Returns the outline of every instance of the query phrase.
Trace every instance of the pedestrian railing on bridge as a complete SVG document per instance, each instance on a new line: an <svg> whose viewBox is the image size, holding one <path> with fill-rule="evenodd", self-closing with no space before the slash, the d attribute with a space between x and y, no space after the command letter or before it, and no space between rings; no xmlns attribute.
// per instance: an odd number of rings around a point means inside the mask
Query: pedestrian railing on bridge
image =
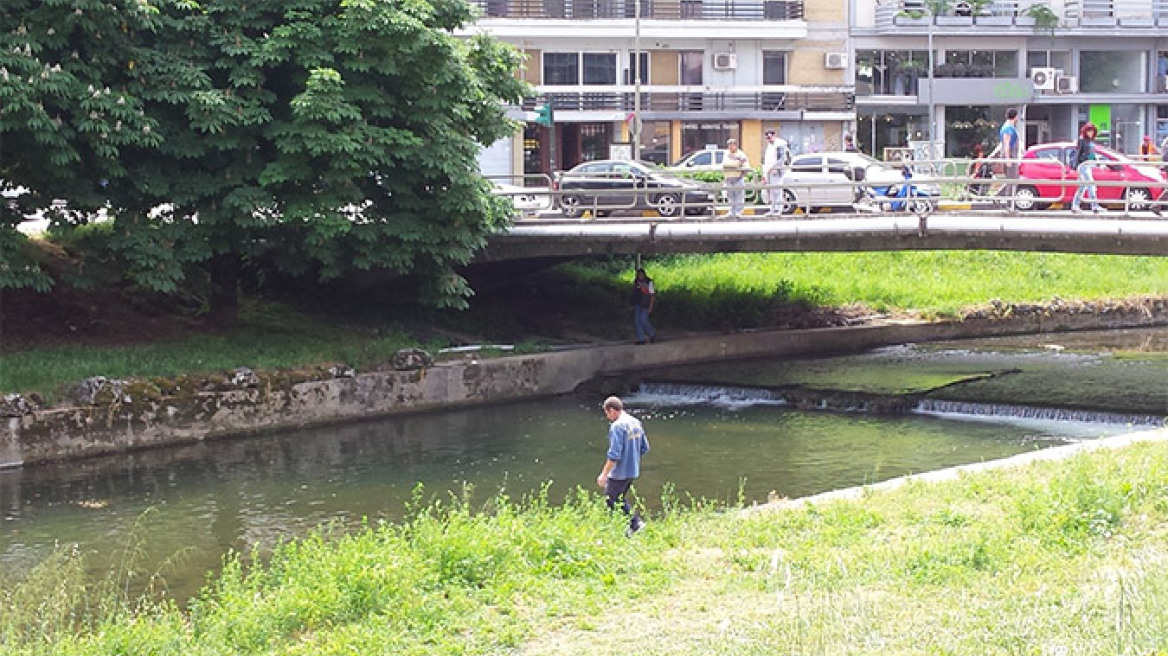
<svg viewBox="0 0 1168 656"><path fill-rule="evenodd" d="M892 183L860 179L855 175L830 175L839 171L825 169L821 180L790 170L780 183L751 182L744 186L747 203L746 219L762 216L809 216L829 209L834 214L911 213L924 217L932 213L956 210L972 213L1030 212L1039 217L1043 211L1069 210L1076 191L1085 184L1093 187L1106 216L1154 219L1168 209L1168 162L1135 159L1088 161L1079 168L1093 172L1090 184L1079 180L1079 172L1052 161L1039 178L1032 171L1021 177L1016 170L1020 160L984 159L975 162L948 160L916 160L886 163L905 172L901 181ZM508 176L495 179L497 195L513 199L518 220L587 220L622 215L624 220L644 217L669 220L714 220L730 215L726 184L682 178L675 186L661 187L610 175L590 176L572 173L573 187L562 187L549 175ZM1045 166L1049 163L1027 160L1028 167ZM979 175L979 165L993 172L989 177Z"/></svg>

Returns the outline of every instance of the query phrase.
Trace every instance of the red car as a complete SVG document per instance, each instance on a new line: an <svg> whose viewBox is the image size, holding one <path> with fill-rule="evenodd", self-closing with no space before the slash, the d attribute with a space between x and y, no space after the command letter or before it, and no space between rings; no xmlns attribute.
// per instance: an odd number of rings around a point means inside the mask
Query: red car
<svg viewBox="0 0 1168 656"><path fill-rule="evenodd" d="M1077 189L1077 172L1069 164L1072 160L1076 146L1075 142L1057 142L1031 146L1024 154L1020 164L1019 177L1023 179L1017 186L1014 204L1018 210L1044 209L1054 203L1069 205ZM1097 184L1096 189L1100 202L1123 204L1126 198L1129 210L1150 209L1152 200L1160 198L1168 187L1168 179L1163 168L1130 160L1106 148L1096 145L1096 153L1099 158L1114 163L1093 165L1094 180L1099 183L1123 182L1115 185Z"/></svg>

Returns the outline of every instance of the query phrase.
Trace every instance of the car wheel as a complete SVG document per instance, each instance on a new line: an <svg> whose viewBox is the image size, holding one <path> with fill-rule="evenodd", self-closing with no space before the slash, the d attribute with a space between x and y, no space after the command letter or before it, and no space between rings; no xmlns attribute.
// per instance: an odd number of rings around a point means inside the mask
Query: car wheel
<svg viewBox="0 0 1168 656"><path fill-rule="evenodd" d="M1013 200L1013 204L1015 208L1021 211L1028 211L1045 209L1047 205L1038 201L1039 195L1035 187L1026 185L1027 186L1020 186L1016 189Z"/></svg>
<svg viewBox="0 0 1168 656"><path fill-rule="evenodd" d="M560 198L560 207L565 217L571 218L575 218L581 215L582 211L582 202L580 196L567 195Z"/></svg>
<svg viewBox="0 0 1168 656"><path fill-rule="evenodd" d="M779 206L779 213L782 215L793 214L798 206L798 200L792 190L788 189L782 189L783 196L781 204Z"/></svg>
<svg viewBox="0 0 1168 656"><path fill-rule="evenodd" d="M915 198L909 203L909 208L914 214L921 215L927 215L933 211L933 204L931 200Z"/></svg>
<svg viewBox="0 0 1168 656"><path fill-rule="evenodd" d="M652 203L659 215L663 217L673 217L678 215L681 205L679 196L672 194L664 194L654 198Z"/></svg>
<svg viewBox="0 0 1168 656"><path fill-rule="evenodd" d="M1149 189L1140 187L1127 189L1125 194L1128 204L1128 210L1138 211L1147 209L1151 206L1152 196Z"/></svg>

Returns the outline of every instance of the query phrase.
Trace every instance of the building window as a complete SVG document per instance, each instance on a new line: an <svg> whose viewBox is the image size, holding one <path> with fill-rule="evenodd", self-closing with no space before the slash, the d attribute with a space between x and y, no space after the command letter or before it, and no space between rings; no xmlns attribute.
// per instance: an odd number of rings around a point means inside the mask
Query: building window
<svg viewBox="0 0 1168 656"><path fill-rule="evenodd" d="M1147 73L1145 53L1141 51L1082 51L1080 55L1079 68L1079 88L1082 93L1141 93L1145 91L1144 77Z"/></svg>
<svg viewBox="0 0 1168 656"><path fill-rule="evenodd" d="M680 70L679 79L681 85L694 86L703 84L704 51L683 51L679 53Z"/></svg>
<svg viewBox="0 0 1168 656"><path fill-rule="evenodd" d="M642 125L641 138L641 159L663 165L669 165L671 126L671 121L644 121Z"/></svg>
<svg viewBox="0 0 1168 656"><path fill-rule="evenodd" d="M1014 51L974 51L952 50L945 52L945 62L938 66L935 72L936 76L947 78L1018 78L1018 53Z"/></svg>
<svg viewBox="0 0 1168 656"><path fill-rule="evenodd" d="M739 139L740 128L738 122L686 122L682 124L682 152L683 156L691 152L708 148L725 148L727 140L731 138Z"/></svg>
<svg viewBox="0 0 1168 656"><path fill-rule="evenodd" d="M633 85L636 81L635 77L634 62L639 60L641 75L641 84L648 84L650 76L649 53L643 50L637 58L635 52L628 52L627 65L625 69L625 79L624 83L627 85Z"/></svg>
<svg viewBox="0 0 1168 656"><path fill-rule="evenodd" d="M915 96L917 92L917 80L922 77L927 77L928 59L928 51L897 51L869 50L856 52L856 87L857 95L876 95Z"/></svg>
<svg viewBox="0 0 1168 656"><path fill-rule="evenodd" d="M588 85L616 85L616 53L583 53L583 84Z"/></svg>
<svg viewBox="0 0 1168 656"><path fill-rule="evenodd" d="M543 85L579 85L579 53L564 53L548 52L543 54Z"/></svg>
<svg viewBox="0 0 1168 656"><path fill-rule="evenodd" d="M763 51L763 85L782 85L787 84L787 53L783 51Z"/></svg>
<svg viewBox="0 0 1168 656"><path fill-rule="evenodd" d="M1029 51L1027 54L1027 64L1024 72L1027 77L1034 68L1052 68L1062 70L1066 75L1071 73L1071 62L1070 53L1066 51Z"/></svg>

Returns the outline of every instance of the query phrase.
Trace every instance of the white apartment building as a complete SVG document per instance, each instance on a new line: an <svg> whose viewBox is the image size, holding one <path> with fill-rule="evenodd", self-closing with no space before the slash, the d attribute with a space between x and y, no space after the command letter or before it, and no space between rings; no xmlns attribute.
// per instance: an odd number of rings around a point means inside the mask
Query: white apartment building
<svg viewBox="0 0 1168 656"><path fill-rule="evenodd" d="M481 160L485 174L544 174L583 162L631 152L637 80L635 65L640 60L641 158L670 164L693 150L724 146L728 138L736 138L755 164L761 163L764 130L777 127L797 152L840 148L843 132L854 128L855 114L845 0L640 0L639 17L635 0L472 0L484 14L471 31L484 31L521 49L528 56L522 74L538 92L512 113L526 122L524 131L487 149ZM534 108L548 101L554 103L555 125L549 129L534 122Z"/></svg>
<svg viewBox="0 0 1168 656"><path fill-rule="evenodd" d="M945 154L966 157L977 142L992 148L1007 107L1016 107L1022 115L1026 144L1075 138L1080 124L1089 119L1099 126L1100 141L1126 153L1136 153L1144 134L1154 137L1158 145L1168 134L1168 0L978 0L929 2L922 0L848 0L853 18L849 45L856 91L857 132L864 149L879 156L885 149L928 140L932 108L935 140L943 141ZM930 42L933 50L933 76L928 76Z"/></svg>

